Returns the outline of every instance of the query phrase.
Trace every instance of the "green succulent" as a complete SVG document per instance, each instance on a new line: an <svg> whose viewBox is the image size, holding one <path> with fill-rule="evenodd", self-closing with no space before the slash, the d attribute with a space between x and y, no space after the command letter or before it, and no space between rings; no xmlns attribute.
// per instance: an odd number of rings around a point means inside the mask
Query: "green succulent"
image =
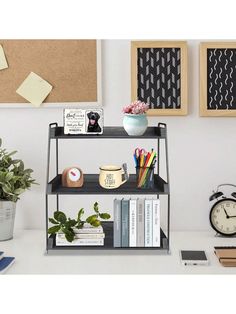
<svg viewBox="0 0 236 314"><path fill-rule="evenodd" d="M10 153L1 147L2 141L0 138L0 199L10 201L16 202L19 198L20 193L21 194L31 187L32 184L37 184L31 176L33 169L26 169L22 160L18 159L13 159L12 156L18 151L14 151Z"/></svg>
<svg viewBox="0 0 236 314"><path fill-rule="evenodd" d="M53 226L48 229L48 233L51 234L55 234L59 232L60 232L64 233L65 237L66 238L68 242L72 242L74 240L75 236L75 228L79 229L83 228L84 223L86 222L95 227L97 227L101 225L101 220L100 222L99 218L106 220L110 218L110 215L107 213L100 213L99 210L98 204L96 201L93 206L93 209L96 213L86 218L86 220L82 220L82 216L84 215L84 210L82 207L79 211L77 215L77 219L72 219L67 217L65 213L61 211L55 211L53 215L53 218L49 218L49 222L53 224L55 226Z"/></svg>

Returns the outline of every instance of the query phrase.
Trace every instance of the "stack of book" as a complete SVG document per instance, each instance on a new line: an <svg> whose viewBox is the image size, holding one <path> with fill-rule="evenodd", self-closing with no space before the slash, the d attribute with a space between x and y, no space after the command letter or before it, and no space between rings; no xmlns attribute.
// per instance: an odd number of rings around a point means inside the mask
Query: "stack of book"
<svg viewBox="0 0 236 314"><path fill-rule="evenodd" d="M4 256L4 252L0 251L0 274L3 273L14 263L15 259L14 257L6 257Z"/></svg>
<svg viewBox="0 0 236 314"><path fill-rule="evenodd" d="M160 237L160 199L132 199L128 200L124 199L120 200L115 198L114 203L114 215L113 238L113 247L160 247L161 240Z"/></svg>
<svg viewBox="0 0 236 314"><path fill-rule="evenodd" d="M219 261L220 262L222 266L229 267L236 267L236 247L214 247L216 256L218 257Z"/></svg>
<svg viewBox="0 0 236 314"><path fill-rule="evenodd" d="M105 235L103 231L103 227L102 226L94 227L92 225L85 223L82 229L74 229L75 233L76 233L75 238L72 242L68 242L65 237L64 233L57 233L56 238L56 245L59 246L102 246L104 245L104 241Z"/></svg>

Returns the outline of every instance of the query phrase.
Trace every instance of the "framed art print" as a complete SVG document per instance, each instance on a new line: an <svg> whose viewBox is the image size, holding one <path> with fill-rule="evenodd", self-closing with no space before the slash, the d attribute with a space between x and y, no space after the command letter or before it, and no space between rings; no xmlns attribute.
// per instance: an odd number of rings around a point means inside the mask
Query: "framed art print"
<svg viewBox="0 0 236 314"><path fill-rule="evenodd" d="M236 116L236 42L205 42L200 44L200 116Z"/></svg>
<svg viewBox="0 0 236 314"><path fill-rule="evenodd" d="M187 43L183 41L133 41L131 44L131 93L132 101L139 100L149 103L148 115L187 115Z"/></svg>

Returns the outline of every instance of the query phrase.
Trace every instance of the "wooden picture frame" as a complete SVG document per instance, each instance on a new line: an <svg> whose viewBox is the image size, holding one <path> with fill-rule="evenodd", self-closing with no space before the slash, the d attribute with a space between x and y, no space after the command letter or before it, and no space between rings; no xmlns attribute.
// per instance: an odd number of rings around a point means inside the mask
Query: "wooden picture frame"
<svg viewBox="0 0 236 314"><path fill-rule="evenodd" d="M224 116L236 116L236 42L202 42L200 45L200 102L199 106L200 110L200 116L213 116L217 117Z"/></svg>
<svg viewBox="0 0 236 314"><path fill-rule="evenodd" d="M139 100L146 102L150 104L150 108L147 113L149 115L163 115L170 116L187 115L187 105L188 101L187 86L187 42L183 41L131 41L131 95L132 101Z"/></svg>

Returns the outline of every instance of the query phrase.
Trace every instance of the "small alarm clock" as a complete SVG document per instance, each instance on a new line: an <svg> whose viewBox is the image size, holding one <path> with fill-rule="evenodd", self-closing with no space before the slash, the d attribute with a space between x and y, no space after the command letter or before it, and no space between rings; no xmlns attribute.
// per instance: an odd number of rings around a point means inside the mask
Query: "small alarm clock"
<svg viewBox="0 0 236 314"><path fill-rule="evenodd" d="M236 235L236 192L234 192L230 195L234 198L229 198L224 195L223 192L219 191L219 188L223 186L231 186L236 187L236 185L230 184L222 184L217 187L216 191L212 191L215 192L210 196L209 201L217 200L216 201L210 211L209 220L210 218L210 223L213 229L218 233L225 236L232 236Z"/></svg>
<svg viewBox="0 0 236 314"><path fill-rule="evenodd" d="M82 187L84 182L84 178L82 170L78 167L69 167L64 170L62 174L62 186L65 187Z"/></svg>

